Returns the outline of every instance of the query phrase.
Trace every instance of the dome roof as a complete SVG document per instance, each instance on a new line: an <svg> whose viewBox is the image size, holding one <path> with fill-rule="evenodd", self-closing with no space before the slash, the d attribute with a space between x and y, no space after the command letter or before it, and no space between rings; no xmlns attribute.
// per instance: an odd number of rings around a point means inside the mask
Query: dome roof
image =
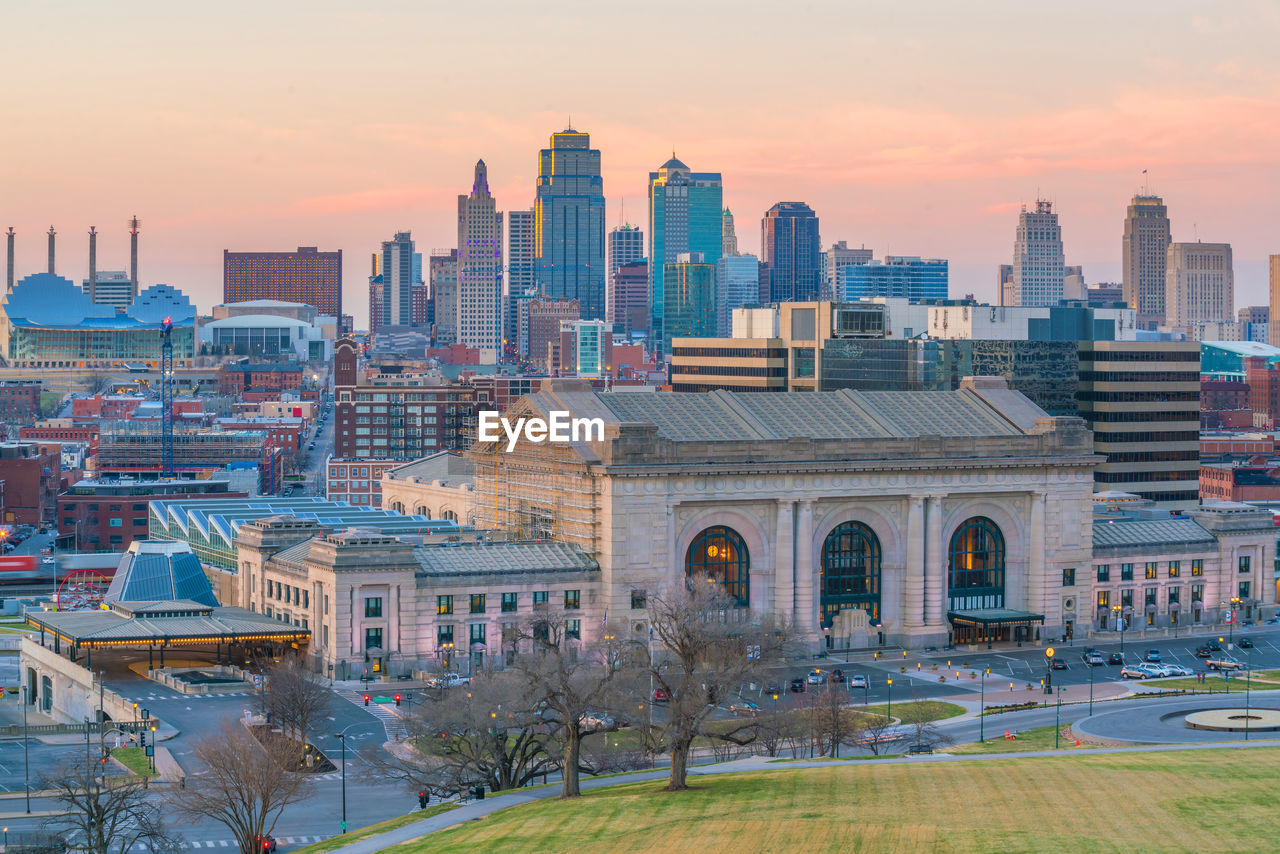
<svg viewBox="0 0 1280 854"><path fill-rule="evenodd" d="M104 603L190 600L212 607L219 606L210 583L201 566L199 559L185 543L148 541L134 541L120 562L104 599Z"/></svg>

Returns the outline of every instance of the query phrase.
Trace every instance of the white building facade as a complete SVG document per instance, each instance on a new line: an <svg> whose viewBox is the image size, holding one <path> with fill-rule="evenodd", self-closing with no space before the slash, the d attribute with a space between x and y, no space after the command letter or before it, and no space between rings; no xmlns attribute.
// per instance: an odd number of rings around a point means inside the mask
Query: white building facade
<svg viewBox="0 0 1280 854"><path fill-rule="evenodd" d="M458 196L457 316L457 343L472 347L501 351L504 328L502 272L503 264L503 219L489 190L486 164L481 160L476 163L471 194Z"/></svg>

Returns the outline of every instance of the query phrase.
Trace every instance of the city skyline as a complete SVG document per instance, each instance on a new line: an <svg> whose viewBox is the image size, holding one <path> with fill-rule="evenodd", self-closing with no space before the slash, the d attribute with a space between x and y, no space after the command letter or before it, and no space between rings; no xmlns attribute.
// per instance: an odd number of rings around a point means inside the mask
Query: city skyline
<svg viewBox="0 0 1280 854"><path fill-rule="evenodd" d="M640 69L661 98L618 101L598 81L563 62L525 75L551 25L532 11L505 4L488 20L499 61L461 73L460 51L444 35L468 26L466 10L387 9L384 16L323 6L302 15L293 3L254 11L258 32L244 37L233 14L199 21L166 9L122 30L107 11L73 3L75 14L20 7L11 14L7 54L16 66L41 70L0 97L17 122L8 146L11 165L0 226L16 228L18 277L44 269L46 228L58 227L59 270L79 282L88 272L86 231L96 225L100 269L126 269L128 216L141 216L141 284L163 281L185 290L202 308L218 301L221 250L277 251L313 244L364 257L395 231L411 230L426 250L453 243L457 176L485 158L494 194L509 211L532 206L539 147L571 122L601 148L607 228L643 214L647 174L673 151L685 162L712 165L724 175L724 203L749 224L777 201L802 200L818 212L824 246L841 239L887 254L949 258L953 293L993 300L996 264L1004 263L1018 208L1044 195L1061 215L1068 257L1093 281L1120 281L1119 239L1128 200L1138 191L1161 195L1170 208L1175 241L1229 242L1235 247L1238 304L1265 303L1267 255L1280 248L1267 226L1280 207L1280 175L1269 156L1280 130L1280 64L1269 54L1266 35L1280 14L1269 4L1240 5L1227 14L1197 15L1193 4L1136 4L1119 11L1088 3L1067 12L1032 12L1018 26L940 5L933 14L903 15L886 4L869 4L855 19L835 13L818 33L799 19L758 27L764 6L745 4L741 15L710 2L685 12L688 24L724 35L706 54L657 63L616 36L662 14L662 3L640 10L610 10L574 32L587 66ZM806 90L757 59L772 44L813 80ZM116 66L92 62L97 36L106 27L132 62ZM364 326L363 270L346 267L344 299ZM399 90L383 85L394 74L421 88L417 110L405 111ZM377 35L420 50L363 50ZM741 252L760 252L753 228L740 228ZM84 135L89 126L113 127L113 133Z"/></svg>

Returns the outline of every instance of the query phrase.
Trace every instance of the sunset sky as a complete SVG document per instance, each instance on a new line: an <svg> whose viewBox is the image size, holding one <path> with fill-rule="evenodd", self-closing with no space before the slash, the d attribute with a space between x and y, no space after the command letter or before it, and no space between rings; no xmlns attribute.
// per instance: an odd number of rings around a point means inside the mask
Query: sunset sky
<svg viewBox="0 0 1280 854"><path fill-rule="evenodd" d="M945 257L952 261L951 293L993 299L997 264L1010 262L1018 204L1048 196L1060 209L1068 264L1084 264L1086 281L1118 280L1123 209L1148 169L1151 188L1168 202L1175 240L1228 241L1235 249L1238 305L1265 302L1265 257L1280 247L1280 3L1078 2L720 2L266 2L88 2L8 3L0 24L4 144L0 177L0 227L18 230L18 276L44 270L46 229L59 231L59 272L78 281L86 275L88 226L98 227L100 269L128 268L127 218L142 219L140 277L181 287L206 311L221 298L221 250L288 250L302 244L345 250L346 301L360 326L367 322L368 255L397 230L411 229L421 252L454 245L456 194L468 190L474 161L483 157L501 210L531 206L538 149L570 120L602 150L610 221L644 222L646 175L675 152L695 171L721 171L743 251L758 250L760 214L777 200L807 201L819 214L824 245L842 239L885 253Z"/></svg>

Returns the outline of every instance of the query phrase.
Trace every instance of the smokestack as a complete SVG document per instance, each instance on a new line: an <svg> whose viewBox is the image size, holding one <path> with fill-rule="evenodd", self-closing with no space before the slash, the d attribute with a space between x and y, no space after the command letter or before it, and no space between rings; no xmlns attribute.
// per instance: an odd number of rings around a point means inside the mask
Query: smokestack
<svg viewBox="0 0 1280 854"><path fill-rule="evenodd" d="M7 268L6 293L12 290L14 282L15 237L14 228L10 226L7 232Z"/></svg>
<svg viewBox="0 0 1280 854"><path fill-rule="evenodd" d="M91 226L89 234L89 286L88 290L91 301L96 303L96 227Z"/></svg>
<svg viewBox="0 0 1280 854"><path fill-rule="evenodd" d="M139 285L137 268L138 252L138 234L139 222L135 214L130 220L131 248L131 265L130 269L131 275L132 294L135 299L138 296L139 290Z"/></svg>
<svg viewBox="0 0 1280 854"><path fill-rule="evenodd" d="M55 274L55 245L56 231L51 224L48 234L48 274Z"/></svg>

